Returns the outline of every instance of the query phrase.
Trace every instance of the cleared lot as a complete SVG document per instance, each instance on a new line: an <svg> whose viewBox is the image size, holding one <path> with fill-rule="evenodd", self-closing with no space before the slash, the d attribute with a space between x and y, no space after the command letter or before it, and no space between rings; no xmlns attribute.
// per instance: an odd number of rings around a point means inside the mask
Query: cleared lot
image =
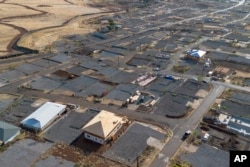
<svg viewBox="0 0 250 167"><path fill-rule="evenodd" d="M13 105L10 107L4 112L0 115L0 119L1 119L7 122L17 125L21 122L20 121L30 114L36 110L36 107L34 107L33 108L32 103L34 103L36 99L28 98L25 97L21 99L17 105Z"/></svg>
<svg viewBox="0 0 250 167"><path fill-rule="evenodd" d="M241 116L243 117L249 115L250 107L250 105L244 104L245 103L240 103L228 100L226 100L221 103L221 110L227 112L228 114Z"/></svg>
<svg viewBox="0 0 250 167"><path fill-rule="evenodd" d="M42 67L32 64L28 63L25 63L21 65L17 67L16 66L16 70L24 73L27 75L28 75L38 72L42 70Z"/></svg>
<svg viewBox="0 0 250 167"><path fill-rule="evenodd" d="M58 55L57 55L53 57L49 58L51 60L56 62L63 63L71 60L73 58L71 56L67 56L62 54Z"/></svg>
<svg viewBox="0 0 250 167"><path fill-rule="evenodd" d="M33 80L29 82L26 86L28 88L39 90L45 91L45 90L49 91L47 90L52 90L57 88L63 84L61 83L45 77L40 77L38 78Z"/></svg>
<svg viewBox="0 0 250 167"><path fill-rule="evenodd" d="M199 103L199 100L203 98L209 90L209 85L205 83L201 83L195 80L187 80L186 82L176 81L160 82L150 87L150 89L155 91L159 91L163 94L164 92L165 94L162 98L157 106L156 111L155 109L154 114L160 115L168 117L177 118L184 116L194 107ZM198 94L199 90L204 90L204 93L200 94ZM191 103L196 105L191 105Z"/></svg>
<svg viewBox="0 0 250 167"><path fill-rule="evenodd" d="M197 151L193 153L183 154L179 158L183 161L187 161L191 163L193 167L200 167L202 163L202 167L208 167L215 166L216 163L216 166L225 167L229 166L229 152L223 151L212 147L208 145L202 144L198 149Z"/></svg>
<svg viewBox="0 0 250 167"><path fill-rule="evenodd" d="M174 90L184 82L181 80L175 81L162 78L163 79L159 79L155 82L150 85L147 89L147 91L152 92L154 93L152 94L156 94L162 96L167 92L173 90Z"/></svg>
<svg viewBox="0 0 250 167"><path fill-rule="evenodd" d="M184 116L187 113L188 109L187 103L190 101L194 101L195 99L195 98L188 96L180 94L172 93L168 93L163 97L158 105L157 109L155 110L154 114L161 115L163 116L176 118Z"/></svg>
<svg viewBox="0 0 250 167"><path fill-rule="evenodd" d="M10 167L27 167L31 166L34 161L39 158L41 154L45 153L52 145L52 144L47 142L41 143L38 142L30 139L26 139L16 143L10 147L0 155L0 160L1 166Z"/></svg>
<svg viewBox="0 0 250 167"><path fill-rule="evenodd" d="M98 80L85 76L80 76L82 77L79 77L67 82L67 83L62 86L68 88L69 88L75 91L76 92L82 91L83 90L90 86L98 81Z"/></svg>
<svg viewBox="0 0 250 167"><path fill-rule="evenodd" d="M66 160L58 157L53 156L49 156L48 158L40 160L40 161L36 163L35 167L59 167L57 166L64 167L75 167L75 164L73 162L69 161Z"/></svg>
<svg viewBox="0 0 250 167"><path fill-rule="evenodd" d="M14 100L18 98L18 96L16 96L8 94L0 94L0 113L1 111L1 110L6 109Z"/></svg>
<svg viewBox="0 0 250 167"><path fill-rule="evenodd" d="M81 128L90 120L96 115L99 113L97 111L89 110L83 113L72 112L65 116L45 133L45 138L55 142L59 142L57 141L63 142L67 144L71 144L74 140L78 138L82 133L83 132Z"/></svg>
<svg viewBox="0 0 250 167"><path fill-rule="evenodd" d="M17 80L17 79L22 77L26 75L22 72L14 70L10 70L12 71L7 71L3 73L0 74L0 78L4 79L8 81L12 81Z"/></svg>
<svg viewBox="0 0 250 167"><path fill-rule="evenodd" d="M130 126L118 140L112 145L110 149L103 153L104 156L113 160L124 163L124 164L131 165L142 152L149 146L148 141L150 137L154 138L158 141L160 142L164 140L165 136L165 134L159 132L149 127L147 127L138 123L135 123Z"/></svg>
<svg viewBox="0 0 250 167"><path fill-rule="evenodd" d="M34 64L38 66L45 67L53 67L59 65L59 63L54 61L52 61L48 59L49 60L43 59L38 59L40 60L36 60L32 62L29 63ZM50 56L52 55L48 55L48 57Z"/></svg>

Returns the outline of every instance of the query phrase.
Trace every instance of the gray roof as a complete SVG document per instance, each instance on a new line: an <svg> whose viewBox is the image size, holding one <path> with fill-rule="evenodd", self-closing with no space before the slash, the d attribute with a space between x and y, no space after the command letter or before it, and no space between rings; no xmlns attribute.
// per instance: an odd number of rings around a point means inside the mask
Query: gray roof
<svg viewBox="0 0 250 167"><path fill-rule="evenodd" d="M0 140L4 142L5 142L11 138L13 136L17 134L17 133L20 129L20 128L5 122L1 121L0 122Z"/></svg>

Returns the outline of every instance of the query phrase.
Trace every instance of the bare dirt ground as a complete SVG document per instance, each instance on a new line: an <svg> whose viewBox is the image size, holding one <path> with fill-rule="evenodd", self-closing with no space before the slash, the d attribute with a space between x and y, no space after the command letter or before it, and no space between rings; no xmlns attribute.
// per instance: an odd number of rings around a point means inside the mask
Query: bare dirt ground
<svg viewBox="0 0 250 167"><path fill-rule="evenodd" d="M79 149L73 146L69 146L62 143L56 143L51 149L44 154L42 158L48 157L50 155L57 156L55 157L60 157L66 160L76 163L75 167L76 166L88 166L103 167L107 167L111 166L116 167L120 167L124 166L120 164L101 157L97 155L93 154L87 156Z"/></svg>
<svg viewBox="0 0 250 167"><path fill-rule="evenodd" d="M233 75L228 78L229 82L233 84L245 86L248 86L244 84L244 80L248 78L250 78L250 73L242 71L236 70L236 75Z"/></svg>
<svg viewBox="0 0 250 167"><path fill-rule="evenodd" d="M236 70L237 73L235 74L239 77L248 78L250 78L250 73Z"/></svg>
<svg viewBox="0 0 250 167"><path fill-rule="evenodd" d="M0 28L2 32L0 36L0 56L4 56L13 53L12 45L16 40L20 41L17 44L23 47L40 50L41 49L64 36L64 35L79 34L83 34L88 33L95 30L90 24L81 24L86 20L92 17L96 17L95 13L96 14L107 11L107 8L99 8L93 7L89 5L87 0L53 0L55 1L47 0L38 1L26 0L10 0L6 1L1 1L0 12ZM19 35L21 38L19 39Z"/></svg>
<svg viewBox="0 0 250 167"><path fill-rule="evenodd" d="M14 99L18 97L17 95L5 94L0 94L0 101L3 100L5 100Z"/></svg>

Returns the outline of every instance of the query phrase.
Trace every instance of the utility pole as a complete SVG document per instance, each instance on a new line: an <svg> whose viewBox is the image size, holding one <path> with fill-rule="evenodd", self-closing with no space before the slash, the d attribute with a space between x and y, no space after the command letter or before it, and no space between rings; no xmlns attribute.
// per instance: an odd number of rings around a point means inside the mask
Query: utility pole
<svg viewBox="0 0 250 167"><path fill-rule="evenodd" d="M119 54L118 56L118 63L117 61L118 65L117 63L118 67L119 69L119 64L120 66L119 61Z"/></svg>
<svg viewBox="0 0 250 167"><path fill-rule="evenodd" d="M203 64L202 71L202 78L203 76L204 70L204 66Z"/></svg>
<svg viewBox="0 0 250 167"><path fill-rule="evenodd" d="M137 156L137 167L139 167L139 156Z"/></svg>

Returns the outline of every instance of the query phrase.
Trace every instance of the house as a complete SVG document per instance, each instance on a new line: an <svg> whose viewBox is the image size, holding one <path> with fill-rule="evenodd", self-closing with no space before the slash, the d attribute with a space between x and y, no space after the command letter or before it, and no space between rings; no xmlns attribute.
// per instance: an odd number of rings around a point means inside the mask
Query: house
<svg viewBox="0 0 250 167"><path fill-rule="evenodd" d="M199 60L203 58L206 53L206 51L194 49L190 50L189 49L186 53L186 57L191 59L199 61Z"/></svg>
<svg viewBox="0 0 250 167"><path fill-rule="evenodd" d="M65 111L66 107L66 105L59 104L57 103L47 102L44 104L39 108L27 117L22 121L21 122L22 127L35 131L40 131L44 129L51 123L56 119Z"/></svg>
<svg viewBox="0 0 250 167"><path fill-rule="evenodd" d="M1 121L0 122L0 145L3 144L5 144L11 141L17 136L20 134L20 128L5 122Z"/></svg>
<svg viewBox="0 0 250 167"><path fill-rule="evenodd" d="M112 140L113 137L120 128L121 128L124 121L124 118L118 116L113 113L103 110L102 110L91 120L82 128L84 132L84 137L87 139L103 145L109 141Z"/></svg>

